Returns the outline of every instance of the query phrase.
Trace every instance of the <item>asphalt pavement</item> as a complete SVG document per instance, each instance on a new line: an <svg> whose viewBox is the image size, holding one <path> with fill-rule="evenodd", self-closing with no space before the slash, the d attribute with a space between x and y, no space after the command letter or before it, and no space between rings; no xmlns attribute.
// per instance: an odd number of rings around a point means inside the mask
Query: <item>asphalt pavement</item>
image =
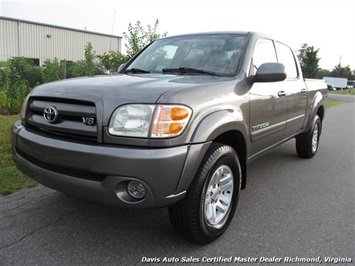
<svg viewBox="0 0 355 266"><path fill-rule="evenodd" d="M355 134L354 116L355 96L335 96L336 100L342 98L346 103L327 110L318 154L313 159L301 159L296 156L294 139L249 165L247 189L241 192L239 205L235 217L226 233L218 240L206 246L195 245L186 241L174 232L169 222L167 208L148 210L123 209L82 200L41 186L16 192L8 196L0 197L0 265L196 265L263 265L284 264L307 265L326 264L349 265L354 264L355 254L354 220L355 192L354 172L355 166L354 140Z"/></svg>

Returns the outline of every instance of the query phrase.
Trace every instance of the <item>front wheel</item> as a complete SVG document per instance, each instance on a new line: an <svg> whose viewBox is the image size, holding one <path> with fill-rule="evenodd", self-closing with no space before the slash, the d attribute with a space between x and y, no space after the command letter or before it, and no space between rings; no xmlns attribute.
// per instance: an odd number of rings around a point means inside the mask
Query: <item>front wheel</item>
<svg viewBox="0 0 355 266"><path fill-rule="evenodd" d="M296 150L299 157L304 158L312 158L316 153L318 149L321 131L321 121L318 115L316 115L313 120L312 126L307 132L303 133L296 137Z"/></svg>
<svg viewBox="0 0 355 266"><path fill-rule="evenodd" d="M207 152L188 190L185 198L173 205L169 206L169 216L174 229L188 239L201 244L206 244L213 241L223 234L228 227L233 217L238 201L241 182L241 169L239 159L237 154L232 147L225 145L213 143Z"/></svg>

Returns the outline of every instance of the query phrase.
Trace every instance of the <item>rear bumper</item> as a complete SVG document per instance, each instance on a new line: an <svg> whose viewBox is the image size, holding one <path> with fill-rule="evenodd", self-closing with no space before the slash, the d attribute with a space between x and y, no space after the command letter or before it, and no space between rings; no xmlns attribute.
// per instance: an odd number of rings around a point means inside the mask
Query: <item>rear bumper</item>
<svg viewBox="0 0 355 266"><path fill-rule="evenodd" d="M31 178L44 185L51 188L95 201L127 207L137 207L146 208L166 206L174 203L184 197L186 190L190 184L209 143L158 149L147 148L136 148L120 146L88 144L73 142L50 138L29 132L18 122L12 126L12 136L13 158L18 168ZM130 196L127 192L127 183L132 180L136 180L144 184L147 192L145 198L138 200Z"/></svg>

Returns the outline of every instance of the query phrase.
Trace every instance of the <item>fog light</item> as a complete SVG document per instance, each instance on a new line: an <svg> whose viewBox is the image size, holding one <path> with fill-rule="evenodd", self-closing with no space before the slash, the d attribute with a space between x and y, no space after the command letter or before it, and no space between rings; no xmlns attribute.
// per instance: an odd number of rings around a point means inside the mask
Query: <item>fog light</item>
<svg viewBox="0 0 355 266"><path fill-rule="evenodd" d="M143 184L137 181L130 181L127 186L127 190L129 194L130 195L135 198L137 199L141 199L145 197L146 193L146 190Z"/></svg>

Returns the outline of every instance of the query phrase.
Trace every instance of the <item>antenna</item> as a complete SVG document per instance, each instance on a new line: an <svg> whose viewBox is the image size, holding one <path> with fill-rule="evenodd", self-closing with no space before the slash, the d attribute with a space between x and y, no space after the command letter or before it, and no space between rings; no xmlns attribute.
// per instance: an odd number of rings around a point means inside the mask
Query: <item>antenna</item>
<svg viewBox="0 0 355 266"><path fill-rule="evenodd" d="M111 32L111 36L109 48L109 51L111 51L112 40L113 38L113 33L115 21L116 11L114 11L113 21L112 26Z"/></svg>

